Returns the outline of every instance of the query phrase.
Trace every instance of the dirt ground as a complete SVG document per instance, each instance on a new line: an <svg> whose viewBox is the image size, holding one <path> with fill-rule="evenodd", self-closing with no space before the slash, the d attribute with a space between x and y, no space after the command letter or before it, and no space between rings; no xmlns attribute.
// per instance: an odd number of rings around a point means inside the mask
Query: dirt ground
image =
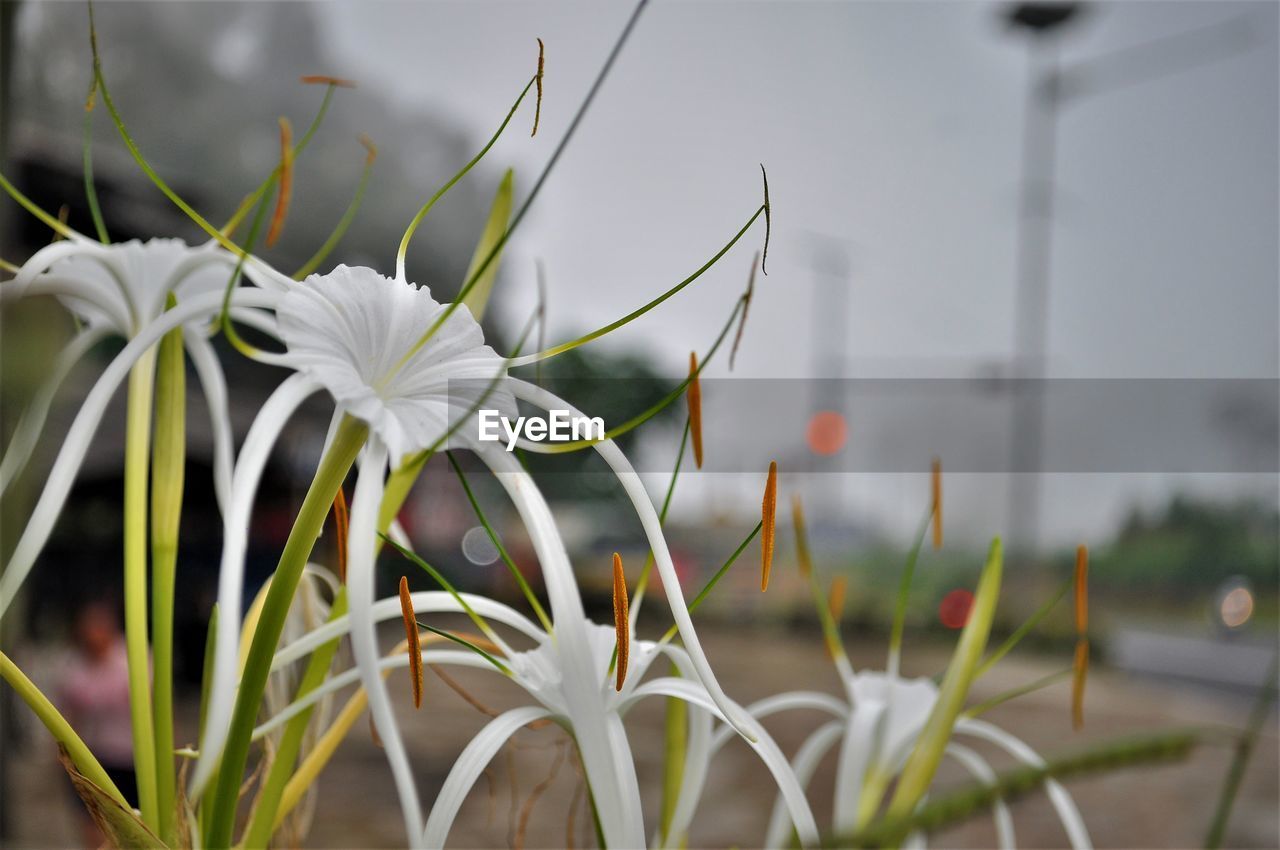
<svg viewBox="0 0 1280 850"><path fill-rule="evenodd" d="M595 845L588 815L578 796L579 778L565 733L555 726L520 732L467 799L449 838L452 847L579 847ZM1048 755L1112 736L1191 725L1243 725L1249 709L1247 698L1181 684L1136 679L1102 668L1090 673L1084 731L1072 733L1068 706L1070 686L1065 682L993 709L986 717ZM1201 846L1231 753L1225 746L1204 746L1178 765L1128 770L1069 783L1097 847L1184 848ZM320 848L403 847L403 828L389 771L365 724L360 723L339 750L321 781L312 826L302 846ZM779 629L747 632L707 627L700 630L726 691L744 703L779 691L804 688L836 692L837 682L816 634ZM762 836L775 796L766 770L747 746L734 742L717 756L689 842L690 847L750 847ZM460 749L489 718L429 672L423 710L413 711L405 672L391 678L422 799L433 799ZM76 843L76 815L45 736L28 745L7 789L14 833L7 846L18 848L70 847ZM1280 847L1276 717L1271 716L1244 783L1227 837L1228 847ZM628 715L628 729L640 773L647 825L656 823L661 772L663 704L655 700ZM1066 838L1043 794L1034 794L1012 805L1018 846L1060 847ZM1062 668L1066 659L1024 656L1005 660L975 687L975 701ZM477 670L450 674L478 704L498 711L524 703L524 693L500 678ZM986 814L930 838L932 847L991 847L996 837ZM822 719L811 712L793 712L766 723L788 755ZM950 647L941 644L913 645L908 640L904 660L905 673L931 675L944 667ZM826 758L809 793L820 823L829 823L834 756ZM855 666L883 666L883 646L849 642ZM962 772L945 768L938 781L943 785L968 781ZM997 769L1013 764L979 743Z"/></svg>

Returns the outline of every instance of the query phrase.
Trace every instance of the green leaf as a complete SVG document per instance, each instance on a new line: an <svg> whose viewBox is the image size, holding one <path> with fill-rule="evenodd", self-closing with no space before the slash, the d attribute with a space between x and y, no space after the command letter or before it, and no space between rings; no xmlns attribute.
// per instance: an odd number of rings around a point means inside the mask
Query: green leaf
<svg viewBox="0 0 1280 850"><path fill-rule="evenodd" d="M497 246L499 252L488 264L475 280L469 293L463 298L463 302L471 311L477 322L482 319L495 281L501 257L501 242L506 232L511 213L513 197L513 171L508 168L495 196L488 218L463 281L470 281Z"/></svg>
<svg viewBox="0 0 1280 850"><path fill-rule="evenodd" d="M968 693L986 646L999 596L1002 574L1002 545L999 537L992 541L987 560L979 580L971 610L942 683L937 701L903 770L888 810L888 817L906 817L913 812L931 784Z"/></svg>

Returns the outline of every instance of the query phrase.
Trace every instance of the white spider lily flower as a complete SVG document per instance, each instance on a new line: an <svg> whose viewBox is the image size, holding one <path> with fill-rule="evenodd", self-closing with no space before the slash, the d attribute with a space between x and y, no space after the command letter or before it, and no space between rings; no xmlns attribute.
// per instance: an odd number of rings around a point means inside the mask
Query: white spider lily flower
<svg viewBox="0 0 1280 850"><path fill-rule="evenodd" d="M806 788L823 757L839 745L832 826L835 835L846 835L865 825L865 819L874 814L886 785L901 771L938 699L938 688L930 678L909 679L877 671L862 671L847 679L845 700L820 692L791 692L767 698L746 708L757 719L793 709L817 710L833 717L804 741L791 761L792 770L802 786ZM979 781L992 782L996 774L983 757L954 739L967 737L991 743L1026 765L1041 766L1045 763L1028 744L989 722L961 717L945 752ZM1086 850L1092 846L1085 824L1069 792L1055 780L1045 780L1046 792L1074 850ZM763 847L787 846L793 823L781 799L775 804ZM1012 818L1006 805L998 800L992 808L999 848L1016 847ZM734 737L732 728L717 729L712 742L712 754Z"/></svg>
<svg viewBox="0 0 1280 850"><path fill-rule="evenodd" d="M587 620L564 546L545 500L516 460L506 452L489 449L481 454L518 508L543 569L554 627L550 634L499 603L468 595L461 596L480 616L493 617L534 640L535 648L517 652L502 644L508 676L538 704L514 709L494 719L465 746L434 802L420 840L424 847L442 847L465 797L494 756L514 733L531 722L550 718L564 727L576 741L607 847L637 847L645 845L643 817L634 763L623 720L628 709L649 695L675 697L690 703L690 744L686 758L687 776L705 776L711 743L711 720L725 718L717 703L697 678L696 668L685 649L670 644L631 640L628 673L619 691L610 669L616 642L616 629ZM383 659L369 640L378 621L400 616L400 599L373 601L362 594L372 589L373 547L356 543L374 524L382 485L378 465L386 450L371 440L352 506L348 587L353 602L349 618L336 620L277 653L275 664L286 664L350 629L361 684L381 682L384 669L409 664L404 654ZM748 712L732 704L747 725L752 745L774 776L805 846L817 843L817 827L800 788L779 748ZM262 735L328 693L351 683L355 678L350 673L338 675L257 730ZM455 664L499 672L479 655L455 650L425 649L422 663ZM446 593L413 593L414 611L461 611L461 605ZM647 669L661 653L672 659L684 677L641 681ZM389 728L395 728L384 693L369 692L376 723L381 713ZM672 834L684 831L695 807L682 804ZM408 765L388 749L394 772L408 774Z"/></svg>
<svg viewBox="0 0 1280 850"><path fill-rule="evenodd" d="M82 403L47 476L44 487L0 580L0 619L5 615L46 543L113 394L135 364L170 331L182 326L186 348L199 376L211 414L215 445L215 490L225 511L230 499L231 440L225 379L207 336L207 327L223 308L224 289L235 260L217 249L184 247L173 239L105 246L80 237L51 245L31 258L15 279L0 286L0 299L30 295L55 295L89 324L53 371L59 379L99 337L127 333L127 344L102 373ZM232 292L232 312L238 318L257 323L261 318L258 308L271 307L279 293L247 286ZM163 312L164 299L175 289L182 299L174 308ZM43 411L33 408L30 428L36 432ZM22 461L9 461L7 471L16 476ZM41 392L40 407L53 391Z"/></svg>

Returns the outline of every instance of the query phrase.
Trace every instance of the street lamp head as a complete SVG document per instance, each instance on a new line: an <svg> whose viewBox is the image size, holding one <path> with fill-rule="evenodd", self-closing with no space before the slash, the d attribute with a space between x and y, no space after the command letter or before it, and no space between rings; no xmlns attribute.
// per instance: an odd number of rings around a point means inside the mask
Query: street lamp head
<svg viewBox="0 0 1280 850"><path fill-rule="evenodd" d="M1079 19L1085 10L1085 4L1078 2L1028 2L1013 4L1007 7L1001 15L1008 29L1024 32L1034 37L1045 37L1056 33L1064 26Z"/></svg>

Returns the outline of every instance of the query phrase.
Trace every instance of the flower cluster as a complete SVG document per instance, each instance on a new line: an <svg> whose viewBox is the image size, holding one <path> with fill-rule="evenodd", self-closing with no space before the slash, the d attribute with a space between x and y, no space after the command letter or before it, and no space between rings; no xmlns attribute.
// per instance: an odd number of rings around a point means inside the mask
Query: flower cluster
<svg viewBox="0 0 1280 850"><path fill-rule="evenodd" d="M564 728L576 747L602 842L612 848L683 843L717 751L732 739L750 746L778 789L778 803L763 844L817 846L823 834L806 797L807 783L825 752L839 750L832 836L852 838L884 817L909 817L922 805L942 756L954 758L982 782L995 781L992 767L957 738L983 738L1033 766L1045 764L1025 744L977 717L983 706L965 708L971 684L1007 647L984 656L1002 571L999 544L994 545L952 663L941 682L900 677L901 606L887 672L853 671L810 557L796 503L797 561L813 592L844 697L813 691L782 694L743 707L724 690L695 630L692 613L752 540L761 535L762 590L768 585L776 541L777 470L769 470L760 522L703 591L687 601L662 529L671 492L659 510L615 438L684 395L690 405L679 458L690 441L698 466L704 450L698 378L736 322L739 342L752 290L738 299L714 346L691 364L690 376L658 408L574 449L595 451L614 474L647 536L649 563L631 588L620 557L614 556L614 623L588 618L573 566L550 505L510 448L473 439L477 407L582 412L511 370L578 347L641 317L698 279L711 262L631 314L584 337L531 354L503 357L487 344L480 324L503 247L533 198L511 216L511 182L504 181L467 277L453 302L406 278L404 256L415 228L440 197L490 149L532 87L542 95L543 59L486 147L424 205L401 242L394 275L347 265L290 278L253 251L274 192L269 243L284 225L293 165L316 125L296 145L285 123L282 160L225 228L213 228L165 184L127 136L94 50L95 88L141 169L211 237L199 247L164 238L118 243L81 234L46 214L3 179L7 192L65 238L31 256L0 288L0 299L55 295L82 324L8 445L0 470L0 489L22 472L60 379L101 339L114 335L124 343L83 401L0 580L0 618L11 608L51 533L113 394L127 380L129 408L125 506L125 586L138 799L125 799L72 729L6 656L0 669L67 751L70 770L107 835L115 842L194 847L265 846L303 828L294 816L337 744L367 707L396 786L408 846L443 847L465 797L501 747L522 727L550 721ZM184 370L191 362L211 416L223 544L198 743L181 749L173 741L171 643L175 524L164 506L182 500ZM438 793L426 800L417 785L385 676L391 668L410 667L419 704L423 664L470 667L509 679L527 694L528 704L497 716L465 746ZM500 601L458 591L415 551L394 517L428 458L445 453L529 604L533 618ZM255 501L268 459L302 403L320 392L329 400L332 421L322 456L271 579L247 606L245 561ZM648 696L679 700L687 706L683 743L667 754L682 761L672 809L658 824L645 814L626 722L628 710ZM474 454L506 492L533 545L545 590L545 608L494 534L450 449ZM232 445L227 381L209 340L221 332L247 357L285 369L285 377L257 413L238 451ZM379 555L389 547L427 572L440 589L377 598ZM816 709L830 717L789 760L760 721L782 710ZM638 612L655 568L675 626L657 641L637 634ZM1068 794L1049 778L1045 786L1073 847L1088 847L1088 833ZM444 632L418 620L425 613L465 614L480 633ZM316 565L312 549L327 521L338 531L337 564ZM391 650L379 642L379 623L403 618L407 640ZM1002 846L1014 843L1009 809L997 798L993 809ZM764 201L712 262L726 253L770 209L766 182ZM935 470L934 498L928 516L941 543L940 472ZM520 450L563 451L564 447L513 438ZM254 794L247 823L237 821L246 788ZM337 649L346 641L355 664L342 670ZM352 685L356 694L336 713L332 700ZM242 340L236 328L252 328L262 346ZM327 88L321 115L340 80L321 78ZM354 469L356 481L349 507L343 484ZM251 222L245 242L232 241L244 221ZM649 675L661 658L672 674Z"/></svg>

